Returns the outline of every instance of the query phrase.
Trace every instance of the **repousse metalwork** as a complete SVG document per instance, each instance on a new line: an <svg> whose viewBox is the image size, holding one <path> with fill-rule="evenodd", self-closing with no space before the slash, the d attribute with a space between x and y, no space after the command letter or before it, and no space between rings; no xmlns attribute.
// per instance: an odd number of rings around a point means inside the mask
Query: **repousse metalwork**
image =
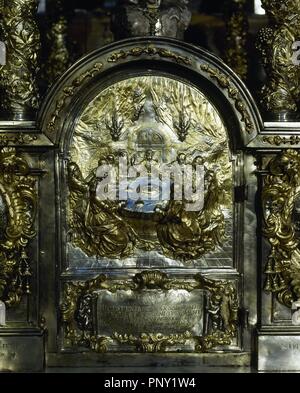
<svg viewBox="0 0 300 393"><path fill-rule="evenodd" d="M292 48L293 44L299 37L299 20L300 2L297 0L262 0L262 5L266 12L269 18L269 26L262 29L259 34L257 41L257 47L261 53L262 59L267 75L266 83L262 90L261 104L269 112L279 118L283 115L291 117L295 117L299 108L299 67L292 62L294 52Z"/></svg>
<svg viewBox="0 0 300 393"><path fill-rule="evenodd" d="M69 201L69 235L72 245L79 248L88 256L115 258L123 259L135 255L136 250L157 251L170 258L186 262L197 259L223 245L225 241L225 214L230 222L232 206L232 167L230 162L225 128L217 112L200 92L187 85L168 78L160 77L139 77L118 83L103 91L84 111L75 130L68 169ZM122 156L126 156L129 165L143 164L159 171L159 164L171 165L175 163L181 171L185 164L197 165L205 165L204 183L205 187L204 208L200 211L187 211L187 201L168 200L163 206L153 202L148 210L139 209L127 202L122 207L118 201L97 199L96 190L99 180L95 174L98 167L103 164L111 164L118 173L118 159ZM111 112L115 117L111 123Z"/></svg>
<svg viewBox="0 0 300 393"><path fill-rule="evenodd" d="M0 265L0 299L5 302L7 306L12 306L17 304L21 301L22 295L30 293L30 279L31 273L27 248L29 241L36 235L34 224L36 211L37 197L35 188L36 180L30 173L28 165L24 159L17 155L14 149L10 148L3 148L0 153L0 189L5 208L5 216L7 220L7 224L5 227L3 237L0 242L0 252L1 256Z"/></svg>
<svg viewBox="0 0 300 393"><path fill-rule="evenodd" d="M137 352L147 353L151 353L164 352L168 348L180 344L185 344L187 340L192 339L192 334L189 332L187 332L182 334L164 335L160 333L144 333L137 337L130 335L125 334L123 335L115 333L112 338L118 342L122 344L128 344L132 345L136 347Z"/></svg>
<svg viewBox="0 0 300 393"><path fill-rule="evenodd" d="M234 100L236 110L240 113L242 122L245 124L245 129L247 133L251 134L254 130L254 126L250 116L245 105L242 100L239 90L231 83L230 78L225 75L219 70L206 64L201 64L201 70L208 74L212 79L216 80L219 86L227 91L230 98Z"/></svg>
<svg viewBox="0 0 300 393"><path fill-rule="evenodd" d="M294 145L298 145L300 142L300 136L296 135L285 137L287 136L282 136L279 135L275 136L263 136L263 142L269 144L278 146L283 145L289 145L293 146Z"/></svg>
<svg viewBox="0 0 300 393"><path fill-rule="evenodd" d="M38 107L39 101L39 97L36 77L39 69L38 56L40 48L40 40L39 31L35 19L35 15L37 11L37 0L9 0L2 9L1 28L2 35L1 39L5 42L7 49L7 55L6 64L0 67L0 93L2 118L17 120L32 119Z"/></svg>
<svg viewBox="0 0 300 393"><path fill-rule="evenodd" d="M238 300L236 290L231 282L223 280L210 280L199 274L195 276L193 280L183 279L170 279L166 274L159 271L144 271L137 274L130 280L109 280L105 275L101 275L91 280L84 282L70 282L65 284L64 297L61 306L61 313L64 326L64 335L69 346L86 347L99 352L107 351L109 342L115 340L120 343L134 345L137 351L148 352L159 352L164 351L170 346L182 344L191 339L194 343L194 351L199 352L204 352L215 347L230 345L237 332L238 312ZM203 289L209 293L208 315L210 316L210 326L207 335L200 337L194 336L189 332L181 334L176 333L176 326L174 326L175 333L167 336L159 332L146 332L137 337L131 334L126 335L115 333L110 337L94 336L92 301L93 297L97 296L95 292L103 290L113 292L124 290L142 291L147 289L153 290L158 289L166 291L173 289L191 292L197 289Z"/></svg>
<svg viewBox="0 0 300 393"><path fill-rule="evenodd" d="M20 133L8 134L0 134L0 146L8 146L12 144L15 145L22 145L32 143L32 142L37 140L38 139L37 135L33 135L27 134L23 132L18 132Z"/></svg>
<svg viewBox="0 0 300 393"><path fill-rule="evenodd" d="M266 277L265 290L276 294L278 300L286 306L291 307L293 301L300 298L300 284L299 276L300 270L299 257L300 255L293 216L296 202L299 197L300 187L299 173L300 167L300 155L298 151L289 149L284 151L277 156L270 162L269 167L270 174L265 178L262 199L264 210L265 224L264 233L269 241L271 248L265 270Z"/></svg>
<svg viewBox="0 0 300 393"><path fill-rule="evenodd" d="M107 61L113 63L117 62L130 56L135 57L139 57L143 55L152 56L150 57L158 56L162 58L169 59L179 64L184 64L188 65L192 64L192 60L187 57L184 57L168 49L158 48L153 45L150 45L145 47L136 47L126 51L123 50L119 52L113 53L108 57Z"/></svg>
<svg viewBox="0 0 300 393"><path fill-rule="evenodd" d="M55 105L55 110L51 115L51 119L46 130L50 133L55 131L56 123L62 111L66 104L67 100L73 96L80 88L81 84L93 77L100 71L103 66L103 63L95 63L90 70L86 71L80 75L74 80L70 86L65 87L60 97L57 101Z"/></svg>

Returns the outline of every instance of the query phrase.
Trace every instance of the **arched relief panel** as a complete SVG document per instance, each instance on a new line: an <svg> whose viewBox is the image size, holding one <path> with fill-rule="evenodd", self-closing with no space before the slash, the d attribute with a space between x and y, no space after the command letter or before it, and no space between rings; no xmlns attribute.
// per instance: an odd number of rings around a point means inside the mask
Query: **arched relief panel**
<svg viewBox="0 0 300 393"><path fill-rule="evenodd" d="M224 121L229 124L230 139L236 149L245 146L257 136L259 130L263 129L262 119L251 95L241 80L220 59L206 51L188 44L165 38L154 38L150 40L132 39L112 44L94 52L76 62L60 79L51 89L44 103L39 115L39 124L44 134L48 136L50 140L57 144L63 144L66 140L66 134L70 128L68 116L71 107L78 104L78 110L84 100L92 93L90 89L98 89L97 83L107 83L118 71L124 75L124 71L129 76L134 68L148 68L153 70L160 69L172 74L176 74L198 85L201 84L206 96L212 96L216 106L223 110L226 115Z"/></svg>
<svg viewBox="0 0 300 393"><path fill-rule="evenodd" d="M242 329L238 325L238 310L243 304L242 282L243 264L243 219L244 185L243 150L256 135L261 125L260 117L250 95L241 82L220 60L200 49L168 39L138 40L133 39L111 45L93 53L75 64L55 85L46 100L39 120L41 129L57 147L57 208L59 273L61 288L59 299L61 307L62 348L86 347L99 352L108 350L119 351L133 347L140 348L140 334L145 333L146 346L143 351L154 352L161 332L164 338L162 345L164 350L169 346L189 351L204 351L221 346L233 351L242 348ZM106 316L103 306L105 287L118 304L126 290L136 302L145 302L148 290L158 298L158 290L165 293L161 299L162 310L171 300L170 290L183 291L186 298L197 299L197 312L201 321L185 335L187 323L192 324L189 313L186 321L173 328L171 319L161 325L163 331L150 332L148 322L142 327L133 310L127 313L135 320L133 331L124 331L132 322L124 320L124 315L115 314L115 333L94 316L85 313L95 306ZM184 163L195 169L198 164L203 170L202 175L194 172L188 177L192 190L201 183L203 187L203 205L195 210L189 210L187 205L197 202L199 198L193 194L189 200L174 197L177 189L174 173L165 179L159 169L163 166L166 170L174 166L181 175ZM119 197L123 179L119 163L126 160L129 180L135 185L134 170L142 165L146 170L137 187L130 189L125 198ZM106 178L108 169L116 175L117 185L109 189L112 194L116 192L117 200L99 197ZM150 190L148 176L150 167L158 175ZM205 297L208 292L210 297L209 314L204 310ZM164 316L153 308L157 322ZM166 198L161 197L166 188L170 191ZM177 300L182 307L182 300L176 291ZM96 306L91 304L96 298L100 303ZM128 333L133 337L131 342L127 341ZM157 194L149 200L149 193ZM94 329L101 331L95 336ZM139 196L133 195L138 190Z"/></svg>
<svg viewBox="0 0 300 393"><path fill-rule="evenodd" d="M233 236L233 227L241 228L240 216L233 207L234 189L242 188L243 180L242 159L238 152L257 135L261 120L249 94L239 79L220 60L200 49L168 39L154 39L151 43L131 40L109 46L86 57L73 66L52 89L41 113L41 127L49 138L59 145L63 160L60 165L59 186L64 195L70 192L70 200L59 210L70 213L61 216L62 222L67 219L61 227L62 233L61 238L70 240L65 251L65 239L62 248L62 263L65 268L96 267L138 267L142 257L138 250L157 251L157 246L163 254L163 260L156 253L146 259L157 261L151 267L176 266L205 267L233 267L239 263L233 256L234 241ZM172 206L163 206L163 211L159 213L160 205L153 203L142 206L131 201L122 210L122 223L130 218L132 226L109 235L108 240L124 238L124 244L121 248L110 246L107 251L107 242L101 246L90 229L96 222L86 222L90 205L88 199L90 186L100 161L115 166L124 152L129 165L151 163L146 154L153 155L151 164L163 164L169 167L182 161L190 165L202 160L208 173L219 173L209 186L215 189L206 193L215 195L215 200L208 201L212 213L196 219L200 223L192 232L188 226L156 225L165 217L174 214ZM141 237L139 226L147 216L146 222L155 221L147 229L143 228L148 234ZM211 217L216 216L213 230L208 230L206 234L200 233L204 228L212 226ZM103 221L112 220L112 228L116 225L111 214L102 217ZM126 262L116 262L122 254ZM70 214L74 207L80 214ZM210 263L202 258L209 254ZM77 184L76 177L81 179L81 185ZM186 218L195 221L195 215ZM197 240L186 243L190 237Z"/></svg>
<svg viewBox="0 0 300 393"><path fill-rule="evenodd" d="M70 193L70 200L67 206L68 217L66 226L71 240L68 245L67 264L69 268L122 267L233 267L232 247L233 215L233 171L226 129L218 111L201 92L191 85L166 76L145 75L133 77L114 83L96 96L78 117L68 150L68 189ZM195 193L189 202L174 198L172 186L176 187L176 176L183 171L186 165L200 168L205 167L204 182L206 186L203 211L196 207L200 195ZM110 183L116 183L110 189L112 200L106 200L105 191L101 198L102 185L107 183L101 173L103 167L111 166ZM125 197L119 196L127 181L130 189ZM193 177L191 186L195 188L200 180ZM144 173L140 178L136 175L141 169ZM127 180L123 170L128 174ZM152 178L149 184L150 171Z"/></svg>

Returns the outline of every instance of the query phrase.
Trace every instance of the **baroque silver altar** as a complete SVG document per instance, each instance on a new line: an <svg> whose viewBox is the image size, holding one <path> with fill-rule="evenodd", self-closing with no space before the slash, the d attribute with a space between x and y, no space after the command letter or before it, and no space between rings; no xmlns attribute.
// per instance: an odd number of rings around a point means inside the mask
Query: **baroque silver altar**
<svg viewBox="0 0 300 393"><path fill-rule="evenodd" d="M1 106L0 139L0 305L5 305L5 318L0 319L0 370L38 371L46 367L76 365L80 366L139 364L147 366L155 359L164 365L180 364L201 366L210 365L254 367L260 370L297 370L300 346L299 311L300 266L299 257L300 124L295 119L296 103L290 98L276 103L268 85L264 90L264 100L272 122L264 122L252 96L238 76L218 58L202 49L179 41L190 20L186 2L144 1L126 3L114 20L117 29L121 18L128 28L122 28L130 38L110 44L83 57L64 73L51 88L40 105L36 91L34 71L23 58L26 78L22 79L12 57L1 67L0 94L5 97ZM176 184L176 176L189 180L192 190L203 184L203 203L199 209L188 209L201 197L194 192L189 197L175 198L184 188ZM24 40L31 40L28 54L34 61L39 41L37 31L24 23ZM33 16L36 2L32 0L13 0L21 22L27 5ZM4 30L8 28L13 17L11 9L3 7ZM23 43L6 37L8 48L19 51ZM268 70L279 90L284 81L276 79L277 72L270 66ZM11 79L18 79L20 89L12 98ZM131 184L126 190L126 197L120 197L124 182ZM274 42L284 33L273 28ZM269 1L270 12L276 13L274 2ZM144 23L132 24L134 14ZM187 165L194 171L184 178ZM197 165L202 168L202 178L196 174ZM126 173L122 172L120 162L126 162ZM172 15L172 24L168 23L166 15ZM156 180L148 182L153 172Z"/></svg>

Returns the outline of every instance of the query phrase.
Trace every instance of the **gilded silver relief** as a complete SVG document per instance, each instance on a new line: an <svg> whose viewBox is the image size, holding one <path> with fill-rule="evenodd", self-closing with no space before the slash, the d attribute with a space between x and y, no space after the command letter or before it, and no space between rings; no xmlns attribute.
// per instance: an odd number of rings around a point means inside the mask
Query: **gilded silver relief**
<svg viewBox="0 0 300 393"><path fill-rule="evenodd" d="M85 266L142 266L200 266L232 266L232 165L229 152L226 129L217 111L202 93L191 86L169 78L154 76L144 76L119 82L102 91L88 106L80 117L73 136L68 169L69 203L68 213L69 237L68 252L70 263L77 260L81 264L86 260ZM129 199L125 201L101 200L96 196L99 179L99 168L106 165L115 170L119 183L123 180L117 163L123 158L128 163L129 171L137 165L141 165L159 174L161 165L169 166L176 165L179 171L188 163L191 167L204 166L204 206L200 211L187 210L187 201L174 198L163 200ZM143 194L143 187L149 192L147 180L138 190ZM159 178L163 187L167 184L160 173ZM193 186L199 179L192 177Z"/></svg>

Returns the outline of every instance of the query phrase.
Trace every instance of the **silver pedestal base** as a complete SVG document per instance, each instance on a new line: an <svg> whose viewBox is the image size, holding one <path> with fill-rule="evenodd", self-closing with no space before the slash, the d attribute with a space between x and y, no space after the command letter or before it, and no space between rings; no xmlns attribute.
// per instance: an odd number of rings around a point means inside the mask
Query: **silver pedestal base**
<svg viewBox="0 0 300 393"><path fill-rule="evenodd" d="M259 333L258 338L258 371L275 371L279 372L286 371L300 371L300 333L289 332L287 333L277 333Z"/></svg>
<svg viewBox="0 0 300 393"><path fill-rule="evenodd" d="M39 372L44 370L44 340L43 333L38 329L10 329L0 328L0 372Z"/></svg>

